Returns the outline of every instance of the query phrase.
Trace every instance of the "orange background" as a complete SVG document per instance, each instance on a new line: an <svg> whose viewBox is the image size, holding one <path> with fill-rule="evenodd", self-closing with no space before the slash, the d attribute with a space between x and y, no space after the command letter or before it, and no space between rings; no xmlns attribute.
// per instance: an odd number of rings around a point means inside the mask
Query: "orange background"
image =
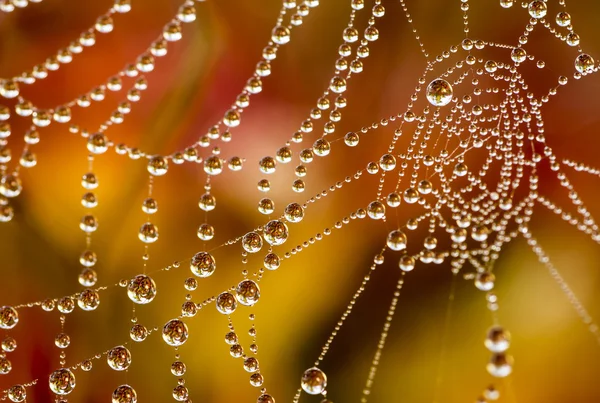
<svg viewBox="0 0 600 403"><path fill-rule="evenodd" d="M123 123L107 130L111 139L164 156L193 142L229 108L259 59L281 5L274 1L218 0L196 4L198 20L184 26L184 40L170 45L168 56L157 60L156 71L148 75L149 87ZM437 393L440 403L474 401L492 380L485 370L488 355L482 341L492 321L483 293L459 277L443 354L444 325L452 279L448 265L419 265L407 276L370 401L431 402ZM366 219L351 224L284 263L278 271L264 275L261 300L255 309L261 371L268 391L280 402L291 400L303 371L310 367L385 239L386 225ZM256 209L259 198L257 160L276 151L299 127L329 82L350 3L332 0L312 10L302 26L293 29L291 42L280 50L261 94L254 96L231 143L219 143L224 157L235 155L248 159L242 172L227 171L212 181L218 208L207 215L218 233L210 249L267 221ZM547 272L521 238L506 246L496 267L500 322L512 333L515 368L510 380L495 382L506 402L600 402L600 349ZM33 147L39 165L22 171L24 191L14 203L16 218L0 227L0 304L14 305L78 292L78 256L86 244L77 224L82 214L80 178L87 168L85 141L58 123L40 131L41 143ZM348 102L335 137L403 111L425 64L398 2L383 1L387 15L377 22L381 38L371 46L364 70L349 82ZM146 218L139 208L148 191L144 160L132 161L111 151L96 158L99 207L93 210L100 223L91 243L98 256L99 285L110 285L141 272L143 247L135 234ZM143 52L179 6L174 0L137 0L129 14L115 16L115 31L97 37L97 45L32 87L21 86L23 95L42 107L61 105L99 84ZM111 1L48 0L0 17L0 76L8 78L30 68L73 40L111 6ZM335 402L359 400L397 277L397 256L387 252L385 265L380 266L322 365L329 378L329 397ZM189 320L190 339L179 351L189 370L185 376L192 400L205 402L252 401L258 396L239 360L230 357L224 339L228 322L211 305ZM150 246L150 270L163 268L175 259L184 260L205 247L195 234L206 215L196 207L206 178L201 166L187 163L154 180L159 211L152 220L160 229L160 241ZM596 74L565 86L543 109L548 142L559 156L597 166L600 79ZM90 373L76 371L77 385L70 401L107 402L114 388L126 381L137 390L139 402L168 401L176 381L169 370L175 352L154 334L145 343L132 345L133 363L127 374L112 372L101 358ZM593 316L600 317L599 247L538 205L531 227L559 270ZM8 356L14 367L10 375L0 376L0 390L40 377L39 386L29 390L30 401L48 402L47 375L58 366L58 352L52 340L59 329L58 312L45 313L35 308L20 310L21 321L13 333L20 347ZM308 164L307 189L302 195L291 192L294 163L281 167L271 181L277 215L289 201L302 202L385 153L393 129L365 134L356 150L335 142L331 158ZM122 288L113 287L101 294L101 306L91 314L78 309L67 317L66 330L73 340L66 354L69 365L128 340L132 305ZM335 192L308 208L303 224L291 224L287 250L373 200L378 178L372 175ZM459 1L407 1L426 50L434 56L462 39ZM471 37L516 45L528 15L518 4L507 11L494 2L472 1L470 15ZM572 75L575 52L538 26L525 48L547 62L544 74L532 69L527 79L539 93L556 83L557 75ZM184 263L181 269L155 274L159 295L150 306L135 307L141 323L158 327L177 315L186 293L182 282L189 274ZM196 303L240 281L240 245L215 250L218 271L193 293ZM570 1L568 7L585 51L600 60L599 3L591 0ZM107 93L107 99L87 109L74 109L73 122L92 131L107 118L125 93ZM565 169L592 213L598 211L598 178ZM565 192L550 174L542 174L541 193L567 207ZM16 161L28 120L13 116L10 143ZM248 309L238 308L233 321L247 348ZM322 126L320 120L302 147L312 144ZM247 269L255 271L262 257L252 256ZM549 17L558 11L557 1L549 2ZM437 366L442 377L436 393ZM319 397L302 397L303 401L319 401Z"/></svg>

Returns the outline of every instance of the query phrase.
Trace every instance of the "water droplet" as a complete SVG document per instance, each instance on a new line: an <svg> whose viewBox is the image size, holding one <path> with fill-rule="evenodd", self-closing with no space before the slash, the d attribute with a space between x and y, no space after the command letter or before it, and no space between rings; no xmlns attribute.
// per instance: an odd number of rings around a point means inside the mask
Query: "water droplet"
<svg viewBox="0 0 600 403"><path fill-rule="evenodd" d="M453 91L452 87L446 80L442 79L434 79L428 86L426 92L426 97L429 102L433 105L439 107L444 106L450 103L452 99Z"/></svg>

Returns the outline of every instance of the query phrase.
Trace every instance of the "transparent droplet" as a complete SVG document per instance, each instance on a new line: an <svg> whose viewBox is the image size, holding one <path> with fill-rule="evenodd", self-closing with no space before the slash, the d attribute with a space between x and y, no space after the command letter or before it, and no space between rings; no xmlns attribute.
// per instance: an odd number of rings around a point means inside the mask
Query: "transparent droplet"
<svg viewBox="0 0 600 403"><path fill-rule="evenodd" d="M514 62L519 63L520 63L526 60L527 55L525 50L521 48L514 48L511 52L511 58Z"/></svg>
<svg viewBox="0 0 600 403"><path fill-rule="evenodd" d="M17 347L17 343L15 339L13 337L7 336L2 340L1 347L2 351L7 352L11 352L15 351Z"/></svg>
<svg viewBox="0 0 600 403"><path fill-rule="evenodd" d="M137 304L147 304L151 302L155 298L157 293L157 289L156 284L152 278L146 275L137 275L130 280L127 286L127 294L130 300Z"/></svg>
<svg viewBox="0 0 600 403"><path fill-rule="evenodd" d="M259 396L257 400L257 403L275 403L275 399L270 395L266 394L263 394Z"/></svg>
<svg viewBox="0 0 600 403"><path fill-rule="evenodd" d="M168 169L168 164L167 160L163 157L159 156L153 156L149 161L147 167L148 172L153 175L157 176L161 176L167 173Z"/></svg>
<svg viewBox="0 0 600 403"><path fill-rule="evenodd" d="M146 327L140 324L134 324L130 329L129 335L132 340L137 342L141 342L145 340L149 333Z"/></svg>
<svg viewBox="0 0 600 403"><path fill-rule="evenodd" d="M184 402L188 399L189 392L187 388L183 385L178 385L173 389L172 394L173 398L177 401Z"/></svg>
<svg viewBox="0 0 600 403"><path fill-rule="evenodd" d="M367 207L367 213L370 218L376 220L382 219L385 215L385 207L381 202L377 201L372 201Z"/></svg>
<svg viewBox="0 0 600 403"><path fill-rule="evenodd" d="M264 238L270 245L275 246L283 244L287 240L288 234L288 230L287 226L284 222L277 220L272 220L265 225L263 229L263 234Z"/></svg>
<svg viewBox="0 0 600 403"><path fill-rule="evenodd" d="M489 272L485 272L481 273L477 273L475 280L475 285L479 290L484 291L489 291L494 288L495 277L493 273Z"/></svg>
<svg viewBox="0 0 600 403"><path fill-rule="evenodd" d="M286 206L284 212L284 216L287 221L293 223L297 223L303 220L304 214L304 209L300 204L296 203L291 203Z"/></svg>
<svg viewBox="0 0 600 403"><path fill-rule="evenodd" d="M157 241L159 235L157 226L151 223L147 222L140 227L138 234L138 238L143 242L148 244L153 243Z"/></svg>
<svg viewBox="0 0 600 403"><path fill-rule="evenodd" d="M428 86L426 92L426 98L432 105L440 107L448 104L452 101L453 91L452 87L446 80L438 78L432 81Z"/></svg>
<svg viewBox="0 0 600 403"><path fill-rule="evenodd" d="M74 310L75 306L75 302L73 298L68 296L62 298L58 300L57 305L57 309L62 313L66 314L70 313Z"/></svg>
<svg viewBox="0 0 600 403"><path fill-rule="evenodd" d="M216 262L214 257L210 253L206 252L197 252L191 260L190 265L190 269L194 275L203 278L212 275L216 268Z"/></svg>
<svg viewBox="0 0 600 403"><path fill-rule="evenodd" d="M571 23L571 17L569 13L562 11L563 12L559 12L556 16L556 24L562 27L566 27L570 25Z"/></svg>
<svg viewBox="0 0 600 403"><path fill-rule="evenodd" d="M405 255L401 257L399 262L399 266L401 270L406 272L411 271L414 269L416 263L415 259L411 256L407 255Z"/></svg>
<svg viewBox="0 0 600 403"><path fill-rule="evenodd" d="M543 18L546 16L547 12L547 6L545 2L541 0L530 1L528 8L529 14L534 18L538 19Z"/></svg>
<svg viewBox="0 0 600 403"><path fill-rule="evenodd" d="M73 391L76 385L76 381L75 377L73 373L70 369L62 368L55 371L50 375L49 380L49 386L52 392L58 395L67 395Z"/></svg>
<svg viewBox="0 0 600 403"><path fill-rule="evenodd" d="M265 256L264 261L264 266L269 270L275 270L279 268L280 264L280 260L279 256L274 253L270 253Z"/></svg>
<svg viewBox="0 0 600 403"><path fill-rule="evenodd" d="M506 351L509 347L511 338L510 333L499 326L492 326L488 331L484 344L488 350L494 353L500 353Z"/></svg>
<svg viewBox="0 0 600 403"><path fill-rule="evenodd" d="M20 385L15 385L8 389L7 395L10 401L13 402L17 403L24 402L27 396L26 389L24 386Z"/></svg>
<svg viewBox="0 0 600 403"><path fill-rule="evenodd" d="M3 306L0 310L0 329L10 329L14 328L17 324L19 320L18 311L12 307L8 306Z"/></svg>
<svg viewBox="0 0 600 403"><path fill-rule="evenodd" d="M243 236L242 241L242 245L245 251L251 253L256 253L260 251L262 247L263 243L262 238L258 233L254 232L249 232Z"/></svg>
<svg viewBox="0 0 600 403"><path fill-rule="evenodd" d="M99 306L100 302L100 297L98 292L94 290L87 289L87 290L82 291L79 295L77 302L79 307L83 310L88 311L93 311Z"/></svg>
<svg viewBox="0 0 600 403"><path fill-rule="evenodd" d="M162 330L162 336L164 341L169 345L176 347L183 345L187 341L188 337L188 328L186 324L182 321L178 319L173 319L165 324Z"/></svg>
<svg viewBox="0 0 600 403"><path fill-rule="evenodd" d="M121 385L117 387L114 391L112 395L112 403L137 403L137 394L135 390L130 386L125 384L126 385Z"/></svg>
<svg viewBox="0 0 600 403"><path fill-rule="evenodd" d="M252 306L257 303L260 297L260 289L257 283L252 280L247 279L241 281L236 288L236 297L239 303L246 306Z"/></svg>
<svg viewBox="0 0 600 403"><path fill-rule="evenodd" d="M577 57L575 61L575 67L578 72L584 74L590 73L594 71L595 62L593 58L589 55L584 53L580 53Z"/></svg>
<svg viewBox="0 0 600 403"><path fill-rule="evenodd" d="M176 361L172 363L171 368L171 373L175 376L179 376L177 377L183 376L186 372L186 364L180 361Z"/></svg>
<svg viewBox="0 0 600 403"><path fill-rule="evenodd" d="M212 175L217 175L221 173L223 169L223 163L221 159L219 157L215 156L211 156L204 161L204 170L207 174Z"/></svg>
<svg viewBox="0 0 600 403"><path fill-rule="evenodd" d="M327 385L327 378L324 372L318 368L314 367L305 371L301 379L301 386L304 391L309 394L314 395L322 394L325 390Z"/></svg>
<svg viewBox="0 0 600 403"><path fill-rule="evenodd" d="M506 377L512 373L513 360L512 356L501 353L497 353L492 355L492 356L486 367L487 370L492 376L500 378Z"/></svg>
<svg viewBox="0 0 600 403"><path fill-rule="evenodd" d="M387 246L391 249L395 251L399 251L405 249L407 244L407 237L402 231L398 230L393 230L388 234L387 241Z"/></svg>
<svg viewBox="0 0 600 403"><path fill-rule="evenodd" d="M22 190L22 186L20 178L15 174L9 173L2 176L0 180L0 194L6 197L11 198L16 197L20 194Z"/></svg>
<svg viewBox="0 0 600 403"><path fill-rule="evenodd" d="M118 346L113 348L108 352L107 357L107 362L110 368L117 371L123 371L129 368L131 361L131 354L127 348L123 346Z"/></svg>
<svg viewBox="0 0 600 403"><path fill-rule="evenodd" d="M276 44L283 45L289 42L290 40L290 32L288 28L283 26L282 26L277 25L272 31L271 37L272 39Z"/></svg>
<svg viewBox="0 0 600 403"><path fill-rule="evenodd" d="M237 307L236 299L231 293L227 292L222 292L224 293L219 294L216 300L216 308L220 313L228 315L234 312Z"/></svg>

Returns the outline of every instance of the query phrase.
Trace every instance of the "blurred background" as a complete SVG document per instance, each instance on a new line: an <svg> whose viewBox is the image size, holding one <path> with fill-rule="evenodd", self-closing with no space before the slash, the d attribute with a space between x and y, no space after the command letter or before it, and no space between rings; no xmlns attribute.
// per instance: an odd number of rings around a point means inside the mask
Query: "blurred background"
<svg viewBox="0 0 600 403"><path fill-rule="evenodd" d="M470 281L455 279L455 295L446 336L444 326L453 277L447 265L418 265L406 280L370 399L374 402L401 401L453 403L474 401L488 384L495 383L506 402L600 402L600 348L550 276L521 238L506 246L495 269L500 321L513 335L514 375L496 383L484 369L490 355L482 344L492 320L483 295ZM160 229L160 241L150 246L149 270L155 270L245 233L266 221L255 207L263 195L256 190L259 158L273 154L298 128L328 84L350 10L349 1L330 0L313 9L272 63L273 74L263 80L263 92L253 97L230 143L218 142L224 157L236 155L247 159L242 172L225 172L212 181L218 207L207 216L218 232L207 247L195 235L206 214L196 206L206 178L200 164L171 165L168 175L154 180L159 212L151 219ZM277 1L218 0L196 3L198 20L184 26L184 39L169 46L168 56L157 59L156 71L148 76L149 88L122 124L108 129L110 139L165 156L196 141L227 110L252 73L281 7ZM255 308L260 365L267 390L279 401L291 401L304 370L310 367L384 241L387 229L380 223L367 219L353 222L289 260L261 281L262 298ZM87 168L85 141L58 123L40 131L41 143L32 148L39 158L36 168L22 169L23 193L14 203L15 219L0 226L0 305L15 305L78 292L79 256L86 243L78 225L82 214L80 181ZM385 0L386 15L377 22L381 38L373 44L363 72L352 78L347 95L349 103L335 137L403 111L426 64L398 2ZM32 87L21 86L23 95L45 109L63 104L103 82L144 51L181 5L176 0L137 0L130 13L115 16L114 32L96 37L98 44ZM143 247L136 234L146 218L140 207L148 191L146 165L111 152L96 158L99 231L93 234L92 248L98 255L99 285L109 285L141 273ZM48 0L0 17L0 77L11 77L31 68L76 38L112 5L112 1ZM388 253L321 366L329 378L328 395L333 402L359 401L399 272L396 255ZM226 318L210 306L187 321L191 339L178 351L189 368L185 378L193 400L205 402L254 401L260 392L251 386L239 359L232 358L223 339L228 330ZM95 361L93 372L76 371L77 386L69 401L108 402L115 387L126 382L135 387L140 402L169 401L177 380L169 371L175 353L156 333L143 343L130 345L134 360L127 374L110 370L103 360ZM548 142L560 156L598 166L600 77L593 75L563 87L543 109ZM531 230L593 317L600 318L600 246L542 208L537 207ZM60 365L53 337L60 331L59 313L22 308L18 327L9 333L18 340L18 349L9 355L14 370L0 377L0 390L39 377L39 385L29 390L28 402L51 402L46 376ZM365 135L354 150L335 143L332 158L309 164L305 193L292 193L293 164L281 166L271 180L277 215L290 201L302 202L385 153L393 132L392 127ZM73 341L66 354L69 366L128 340L132 304L122 288L113 287L102 293L97 311L69 313L65 329ZM379 178L373 176L348 185L310 207L302 224L290 225L291 237L281 250L287 250L373 200ZM460 1L406 1L426 49L434 56L463 40ZM471 37L515 45L529 17L519 4L505 10L496 1L472 0L470 15ZM525 48L547 63L543 72L532 68L526 78L537 94L544 94L560 75L572 76L576 52L538 26ZM159 294L152 304L135 309L141 323L153 328L178 315L186 294L182 281L190 275L184 264L181 269L155 274ZM240 281L241 246L216 249L217 272L201 282L193 300L199 302ZM579 0L567 4L584 51L600 60L599 2ZM92 131L111 114L125 93L107 93L107 100L73 112L73 122ZM598 214L600 179L564 168L592 213ZM572 211L564 190L550 174L542 174L541 193ZM10 143L16 161L29 120L13 116ZM248 309L238 309L233 321L247 348ZM249 259L248 270L259 268L263 253ZM549 1L549 20L559 11L557 0ZM307 140L311 144L323 126L321 122ZM319 402L319 397L303 396L302 401ZM508 52L493 55L508 62Z"/></svg>

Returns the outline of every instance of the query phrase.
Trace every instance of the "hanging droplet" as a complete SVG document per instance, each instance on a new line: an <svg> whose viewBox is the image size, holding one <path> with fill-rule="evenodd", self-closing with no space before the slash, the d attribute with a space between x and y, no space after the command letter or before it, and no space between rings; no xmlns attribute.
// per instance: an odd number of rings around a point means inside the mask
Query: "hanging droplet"
<svg viewBox="0 0 600 403"><path fill-rule="evenodd" d="M258 360L254 357L247 357L244 361L243 365L244 369L248 372L255 372L259 370L259 365Z"/></svg>
<svg viewBox="0 0 600 403"><path fill-rule="evenodd" d="M489 400L496 400L500 397L500 393L493 385L489 385L484 391L483 393L485 398Z"/></svg>
<svg viewBox="0 0 600 403"><path fill-rule="evenodd" d="M388 172L393 170L396 166L396 160L394 156L390 154L385 154L380 158L379 165L383 171L387 171Z"/></svg>
<svg viewBox="0 0 600 403"><path fill-rule="evenodd" d="M580 53L577 57L575 61L575 66L576 70L580 73L585 74L593 72L595 64L594 59L589 55L584 53Z"/></svg>
<svg viewBox="0 0 600 403"><path fill-rule="evenodd" d="M385 217L385 207L381 202L377 201L372 201L367 207L367 215L372 219L377 220L381 219Z"/></svg>
<svg viewBox="0 0 600 403"><path fill-rule="evenodd" d="M257 403L275 403L275 399L270 395L266 394L263 394L259 396L257 400Z"/></svg>
<svg viewBox="0 0 600 403"><path fill-rule="evenodd" d="M173 398L177 401L184 402L188 399L189 393L188 388L183 385L178 385L173 389L172 394Z"/></svg>
<svg viewBox="0 0 600 403"><path fill-rule="evenodd" d="M148 244L153 243L157 241L159 235L157 226L149 222L147 222L141 226L138 234L138 238L143 242Z"/></svg>
<svg viewBox="0 0 600 403"><path fill-rule="evenodd" d="M239 125L241 121L241 117L238 111L234 109L229 109L225 114L223 118L223 123L227 126L231 128L239 126Z"/></svg>
<svg viewBox="0 0 600 403"><path fill-rule="evenodd" d="M6 197L11 198L16 197L20 194L22 190L22 186L20 178L15 174L9 173L2 176L0 180L0 194Z"/></svg>
<svg viewBox="0 0 600 403"><path fill-rule="evenodd" d="M186 364L180 361L176 361L172 363L171 368L171 373L175 376L179 376L177 377L183 376L186 372Z"/></svg>
<svg viewBox="0 0 600 403"><path fill-rule="evenodd" d="M330 153L331 147L330 143L324 138L320 138L313 143L313 151L315 155L323 157L328 155Z"/></svg>
<svg viewBox="0 0 600 403"><path fill-rule="evenodd" d="M118 346L113 348L108 352L107 357L107 362L110 367L114 370L118 371L122 371L127 370L131 363L131 354L127 348L123 346Z"/></svg>
<svg viewBox="0 0 600 403"><path fill-rule="evenodd" d="M559 12L556 16L556 24L562 27L566 27L570 25L571 23L571 17L569 13L562 11L563 12Z"/></svg>
<svg viewBox="0 0 600 403"><path fill-rule="evenodd" d="M111 17L107 15L104 15L97 18L95 25L96 30L101 33L108 33L112 31L114 27L114 25L113 21Z"/></svg>
<svg viewBox="0 0 600 403"><path fill-rule="evenodd" d="M489 235L490 231L488 227L484 225L478 225L473 227L472 226L471 234L472 238L478 242L482 242L486 241Z"/></svg>
<svg viewBox="0 0 600 403"><path fill-rule="evenodd" d="M262 238L258 233L254 232L249 232L243 236L242 241L242 245L245 251L251 253L257 253L262 247L263 243Z"/></svg>
<svg viewBox="0 0 600 403"><path fill-rule="evenodd" d="M418 183L417 189L420 194L426 195L431 193L433 189L433 187L432 183L428 180L423 180Z"/></svg>
<svg viewBox="0 0 600 403"><path fill-rule="evenodd" d="M263 385L264 381L264 379L263 375L257 372L258 373L253 373L250 377L250 384L255 387L259 387Z"/></svg>
<svg viewBox="0 0 600 403"><path fill-rule="evenodd" d="M216 300L216 308L220 313L228 315L234 312L237 307L236 299L231 293L227 292L222 292L224 293L219 294Z"/></svg>
<svg viewBox="0 0 600 403"><path fill-rule="evenodd" d="M15 351L17 347L17 343L16 341L13 337L7 336L3 339L3 340L0 346L1 346L2 351L7 352L11 352Z"/></svg>
<svg viewBox="0 0 600 403"><path fill-rule="evenodd" d="M70 313L74 310L75 306L75 302L73 298L72 298L68 296L62 298L58 300L57 305L57 309L62 313L66 314Z"/></svg>
<svg viewBox="0 0 600 403"><path fill-rule="evenodd" d="M17 324L19 320L18 313L15 309L9 306L3 306L0 310L0 329L10 329L14 328Z"/></svg>
<svg viewBox="0 0 600 403"><path fill-rule="evenodd" d="M416 263L415 259L411 256L407 255L405 255L401 257L399 262L399 266L401 270L406 272L411 271L414 269Z"/></svg>
<svg viewBox="0 0 600 403"><path fill-rule="evenodd" d="M49 380L49 386L52 392L58 395L67 395L73 391L76 385L76 381L75 377L73 373L70 369L62 368L55 371L50 375Z"/></svg>
<svg viewBox="0 0 600 403"><path fill-rule="evenodd" d="M479 290L484 291L489 291L494 288L495 277L493 273L489 272L484 272L480 273L477 273L476 277L475 278L475 285Z"/></svg>
<svg viewBox="0 0 600 403"><path fill-rule="evenodd" d="M288 28L283 26L278 25L272 30L271 37L273 41L274 42L279 45L283 45L289 42L290 40L290 32Z"/></svg>
<svg viewBox="0 0 600 403"><path fill-rule="evenodd" d="M494 326L489 329L484 343L487 349L494 353L500 353L506 351L509 347L511 338L510 333L499 326Z"/></svg>
<svg viewBox="0 0 600 403"><path fill-rule="evenodd" d="M87 289L80 293L77 301L78 305L82 310L87 311L93 311L99 306L100 302L100 298L98 292L94 290Z"/></svg>
<svg viewBox="0 0 600 403"><path fill-rule="evenodd" d="M543 18L546 16L547 12L547 6L545 2L545 1L540 0L536 0L531 2L530 2L528 7L528 11L531 17L538 19Z"/></svg>
<svg viewBox="0 0 600 403"><path fill-rule="evenodd" d="M13 402L17 403L24 402L27 396L25 387L21 385L16 385L11 387L8 391L7 395L10 401Z"/></svg>
<svg viewBox="0 0 600 403"><path fill-rule="evenodd" d="M82 270L78 277L78 280L81 285L85 287L91 287L95 285L97 281L97 274L95 270L87 267Z"/></svg>
<svg viewBox="0 0 600 403"><path fill-rule="evenodd" d="M284 216L286 220L292 223L296 223L302 221L304 214L304 209L300 204L296 203L291 203L286 206L284 212Z"/></svg>
<svg viewBox="0 0 600 403"><path fill-rule="evenodd" d="M152 198L146 198L143 202L142 207L142 211L148 214L153 214L157 212L158 206L156 200Z"/></svg>
<svg viewBox="0 0 600 403"><path fill-rule="evenodd" d="M217 175L221 173L223 169L223 163L219 157L217 156L212 156L207 158L204 162L204 170L207 174L212 175Z"/></svg>
<svg viewBox="0 0 600 403"><path fill-rule="evenodd" d="M345 135L344 140L345 144L350 147L354 147L358 145L360 138L358 134L354 132L350 132Z"/></svg>
<svg viewBox="0 0 600 403"><path fill-rule="evenodd" d="M153 279L146 275L137 275L130 280L127 286L127 294L130 300L137 304L147 304L151 302L155 298L157 291L156 285Z"/></svg>
<svg viewBox="0 0 600 403"><path fill-rule="evenodd" d="M87 147L90 152L97 155L105 153L107 151L109 142L106 136L102 133L97 133L92 135L88 138Z"/></svg>
<svg viewBox="0 0 600 403"><path fill-rule="evenodd" d="M191 260L190 265L190 269L194 275L198 276L203 278L212 275L216 268L216 260L210 253L206 252L197 252Z"/></svg>
<svg viewBox="0 0 600 403"><path fill-rule="evenodd" d="M411 204L418 202L419 198L419 194L417 190L413 188L408 188L404 191L403 196L403 198L406 203Z"/></svg>
<svg viewBox="0 0 600 403"><path fill-rule="evenodd" d="M168 169L168 162L165 157L158 156L154 156L148 161L147 169L149 173L155 176L161 176L167 173Z"/></svg>
<svg viewBox="0 0 600 403"><path fill-rule="evenodd" d="M500 378L506 377L512 373L513 360L512 356L501 353L497 353L492 355L492 356L486 367L487 370L492 376Z"/></svg>
<svg viewBox="0 0 600 403"><path fill-rule="evenodd" d="M407 244L407 239L406 234L399 230L393 230L388 234L387 241L387 246L391 249L395 251L399 251L405 249Z"/></svg>
<svg viewBox="0 0 600 403"><path fill-rule="evenodd" d="M12 369L12 363L7 359L3 357L0 357L0 374L4 374L3 375L10 373L10 372Z"/></svg>
<svg viewBox="0 0 600 403"><path fill-rule="evenodd" d="M322 394L325 390L327 385L327 378L324 372L318 368L314 367L305 371L301 379L301 386L304 391L309 394L314 395Z"/></svg>
<svg viewBox="0 0 600 403"><path fill-rule="evenodd" d="M275 270L279 268L280 264L280 260L279 256L274 253L271 252L266 255L264 259L264 266L269 270Z"/></svg>
<svg viewBox="0 0 600 403"><path fill-rule="evenodd" d="M246 306L252 306L257 303L260 297L260 289L257 283L252 280L247 279L241 281L236 288L236 297L239 303Z"/></svg>
<svg viewBox="0 0 600 403"><path fill-rule="evenodd" d="M149 333L146 327L140 324L134 324L130 329L129 335L132 340L137 342L141 342L145 340Z"/></svg>
<svg viewBox="0 0 600 403"><path fill-rule="evenodd" d="M511 52L511 59L516 63L520 63L526 60L527 55L525 50L521 48L514 48Z"/></svg>
<svg viewBox="0 0 600 403"><path fill-rule="evenodd" d="M137 403L137 394L135 390L131 386L127 385L121 385L115 389L112 395L112 403Z"/></svg>
<svg viewBox="0 0 600 403"><path fill-rule="evenodd" d="M200 209L207 212L214 210L216 207L216 199L212 194L208 193L204 193L201 197L198 203Z"/></svg>
<svg viewBox="0 0 600 403"><path fill-rule="evenodd" d="M262 214L269 215L273 213L275 208L275 206L273 200L268 198L264 198L259 201L258 207L258 211L262 213Z"/></svg>
<svg viewBox="0 0 600 403"><path fill-rule="evenodd" d="M265 225L263 229L263 234L264 238L270 245L275 246L283 244L287 240L288 234L288 230L287 226L284 222L277 220L272 220Z"/></svg>
<svg viewBox="0 0 600 403"><path fill-rule="evenodd" d="M212 239L213 239L215 232L214 228L211 224L204 223L199 226L197 233L198 238L204 241L208 241Z"/></svg>
<svg viewBox="0 0 600 403"><path fill-rule="evenodd" d="M164 341L168 344L172 346L176 347L180 346L184 344L188 338L188 328L186 324L182 321L178 319L173 319L165 324L162 330L162 336Z"/></svg>
<svg viewBox="0 0 600 403"><path fill-rule="evenodd" d="M432 105L440 107L448 104L452 101L453 91L452 87L446 80L438 78L432 81L428 86L426 92L426 98Z"/></svg>

